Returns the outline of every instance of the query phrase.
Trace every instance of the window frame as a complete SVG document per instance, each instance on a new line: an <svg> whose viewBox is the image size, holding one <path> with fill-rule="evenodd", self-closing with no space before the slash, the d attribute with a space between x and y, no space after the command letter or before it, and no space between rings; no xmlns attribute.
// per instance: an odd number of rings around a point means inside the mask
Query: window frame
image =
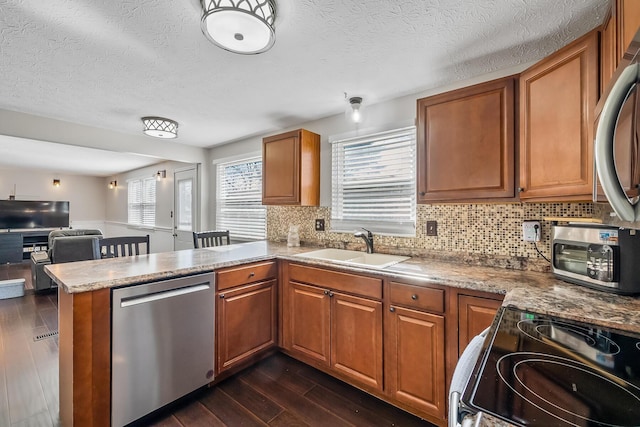
<svg viewBox="0 0 640 427"><path fill-rule="evenodd" d="M403 237L415 237L416 233L417 188L416 177L417 165L416 126L408 126L390 130L358 136L331 140L332 171L331 176L331 232L353 232L365 228L379 234ZM345 195L353 208L358 208L356 192L362 192L366 194L368 190L352 186L350 198L349 189L345 192L345 184L349 183L348 170L353 173L353 169L348 169L343 162L358 159L366 159L365 153L385 153L384 149L371 149L376 142L380 145L403 154L402 150L406 150L411 160L391 160L384 165L377 163L367 164L360 162L361 166L368 167L380 165L380 177L382 184L391 186L394 182L399 184L395 186L401 194L399 203L406 207L390 213L405 218L385 220L383 215L378 215L374 206L371 218L357 218L345 211ZM376 200L376 197L387 198L391 193L383 193L370 182L371 174L365 175L363 170L362 175L356 183L369 188L370 200ZM344 150L347 146L352 148L351 159L345 160L347 155ZM361 209L371 209L374 204L370 202ZM358 149L365 144L371 144L367 147ZM403 165L401 172L396 171Z"/></svg>
<svg viewBox="0 0 640 427"><path fill-rule="evenodd" d="M157 192L156 177L141 177L127 180L127 224L132 226L141 227L156 227L156 222ZM139 190L132 189L137 185L141 186ZM149 185L154 188L146 190ZM150 199L147 197L153 195ZM139 218L134 218L135 215Z"/></svg>
<svg viewBox="0 0 640 427"><path fill-rule="evenodd" d="M261 152L257 152L218 160L214 162L215 168L216 185L215 212L215 228L219 230L229 230L231 239L235 241L257 241L266 239L267 235L267 219L266 208L262 203L262 182L263 172L262 163L263 161ZM223 177L221 174L222 168L241 165L251 163L259 163L259 177L253 176L255 180L252 184L251 200L237 200L239 204L234 209L247 209L247 205L243 207L241 203L248 202L250 210L256 213L262 212L262 215L252 216L241 218L237 214L229 216L223 214L223 210L229 207L229 195L223 187ZM244 232L246 233L238 232L238 228L243 226L248 230L262 230L262 233ZM234 220L242 219L246 220L233 225Z"/></svg>

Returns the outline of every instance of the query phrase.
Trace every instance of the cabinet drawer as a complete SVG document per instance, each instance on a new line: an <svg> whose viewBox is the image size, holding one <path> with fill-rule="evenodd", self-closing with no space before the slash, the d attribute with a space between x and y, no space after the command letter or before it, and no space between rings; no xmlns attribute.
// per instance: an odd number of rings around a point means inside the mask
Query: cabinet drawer
<svg viewBox="0 0 640 427"><path fill-rule="evenodd" d="M434 312L444 313L444 290L414 286L395 282L390 282L390 300L391 304L396 304Z"/></svg>
<svg viewBox="0 0 640 427"><path fill-rule="evenodd" d="M275 261L271 261L267 262L251 264L227 269L217 272L216 277L216 286L217 290L222 290L237 286L260 281L275 278L277 275L277 266Z"/></svg>
<svg viewBox="0 0 640 427"><path fill-rule="evenodd" d="M293 281L311 284L317 286L377 299L382 299L382 280L374 278L311 267L294 264L289 264L289 278Z"/></svg>

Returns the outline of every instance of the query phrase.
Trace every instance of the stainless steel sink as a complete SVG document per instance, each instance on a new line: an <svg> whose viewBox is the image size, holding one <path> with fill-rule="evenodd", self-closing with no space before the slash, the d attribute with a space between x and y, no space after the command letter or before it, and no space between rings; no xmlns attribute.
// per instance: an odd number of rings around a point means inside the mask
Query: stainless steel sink
<svg viewBox="0 0 640 427"><path fill-rule="evenodd" d="M372 268L382 269L406 260L411 257L376 253L370 254L356 251L328 248L299 254L296 256L324 260L350 265L359 266L364 266Z"/></svg>

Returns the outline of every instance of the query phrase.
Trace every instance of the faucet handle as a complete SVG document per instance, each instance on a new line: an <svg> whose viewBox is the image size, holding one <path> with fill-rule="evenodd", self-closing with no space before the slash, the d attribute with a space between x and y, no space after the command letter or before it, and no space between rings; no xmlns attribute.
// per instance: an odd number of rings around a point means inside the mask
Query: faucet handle
<svg viewBox="0 0 640 427"><path fill-rule="evenodd" d="M367 232L369 238L372 238L373 236L372 232L369 230L362 227L361 227L363 230Z"/></svg>

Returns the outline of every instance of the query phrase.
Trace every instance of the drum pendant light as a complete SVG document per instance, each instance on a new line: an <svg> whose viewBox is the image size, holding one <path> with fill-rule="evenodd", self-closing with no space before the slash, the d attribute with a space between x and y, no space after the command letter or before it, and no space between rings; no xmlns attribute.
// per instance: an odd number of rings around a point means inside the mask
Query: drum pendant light
<svg viewBox="0 0 640 427"><path fill-rule="evenodd" d="M205 36L214 44L230 52L241 54L257 54L269 50L275 42L275 33L274 24L276 11L274 0L201 0L203 11L201 23L201 28Z"/></svg>

